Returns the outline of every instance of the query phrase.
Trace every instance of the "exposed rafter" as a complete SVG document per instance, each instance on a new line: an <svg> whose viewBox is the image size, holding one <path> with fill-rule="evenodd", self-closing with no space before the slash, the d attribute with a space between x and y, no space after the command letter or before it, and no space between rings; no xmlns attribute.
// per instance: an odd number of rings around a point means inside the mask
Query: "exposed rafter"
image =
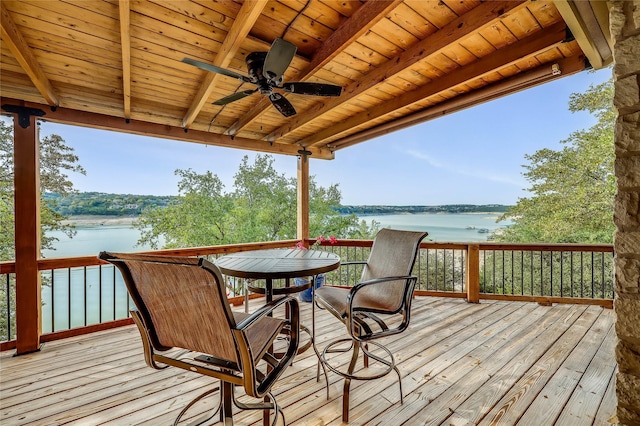
<svg viewBox="0 0 640 426"><path fill-rule="evenodd" d="M41 68L40 64L32 53L30 48L12 19L4 3L0 1L0 13L1 17L0 21L2 33L2 40L9 48L20 65L24 70L42 96L50 106L59 106L58 97L51 83Z"/></svg>
<svg viewBox="0 0 640 426"><path fill-rule="evenodd" d="M120 30L121 40L122 66L123 102L124 116L128 120L131 115L131 58L130 35L130 0L120 0L119 4Z"/></svg>
<svg viewBox="0 0 640 426"><path fill-rule="evenodd" d="M372 121L434 95L483 76L496 70L511 65L525 57L529 57L548 50L554 46L564 42L566 35L566 25L561 22L545 30L535 37L530 36L454 71L439 79L433 81L412 92L408 92L403 96L379 105L364 113L353 117L314 135L300 142L304 146L312 146L316 143L366 123Z"/></svg>
<svg viewBox="0 0 640 426"><path fill-rule="evenodd" d="M345 89L342 96L319 102L312 108L298 115L281 127L270 134L265 139L269 141L274 141L302 126L330 110L335 108L363 93L383 81L395 75L424 58L433 54L444 48L454 41L459 40L473 32L499 19L504 18L504 14L510 11L525 6L523 1L496 1L494 2L487 2L477 7L471 12L460 17L425 39L388 61L382 66L375 69L359 80L354 82Z"/></svg>
<svg viewBox="0 0 640 426"><path fill-rule="evenodd" d="M301 74L295 77L297 81L306 81L333 58L339 54L351 43L366 32L374 25L388 14L401 0L388 1L384 0L368 1L363 5L331 35L318 51L314 55L310 63ZM241 129L261 115L271 104L268 99L263 98L242 117L233 124L225 133L231 135L237 134Z"/></svg>
<svg viewBox="0 0 640 426"><path fill-rule="evenodd" d="M213 60L212 64L223 68L229 65L234 56L247 35L261 14L263 9L267 2L262 0L246 0L240 9L234 23L227 34L220 50ZM189 128L201 110L204 104L208 99L211 92L220 76L219 74L215 74L208 72L183 119L182 124L183 128Z"/></svg>

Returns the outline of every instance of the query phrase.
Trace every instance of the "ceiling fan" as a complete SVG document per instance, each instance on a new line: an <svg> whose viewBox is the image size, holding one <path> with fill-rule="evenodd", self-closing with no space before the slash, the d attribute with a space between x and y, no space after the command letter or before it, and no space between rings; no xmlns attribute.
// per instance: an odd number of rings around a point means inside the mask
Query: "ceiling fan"
<svg viewBox="0 0 640 426"><path fill-rule="evenodd" d="M212 72L238 79L243 82L256 85L257 89L239 91L213 102L214 105L225 105L243 98L259 91L262 95L267 95L273 105L283 116L288 117L295 115L296 111L292 104L283 96L273 89L278 89L288 93L318 96L340 96L343 87L331 84L304 82L283 82L283 75L290 64L297 49L295 45L280 38L276 38L268 52L254 52L247 55L246 60L249 75L247 76L210 64L187 58L182 59L183 62L200 68Z"/></svg>

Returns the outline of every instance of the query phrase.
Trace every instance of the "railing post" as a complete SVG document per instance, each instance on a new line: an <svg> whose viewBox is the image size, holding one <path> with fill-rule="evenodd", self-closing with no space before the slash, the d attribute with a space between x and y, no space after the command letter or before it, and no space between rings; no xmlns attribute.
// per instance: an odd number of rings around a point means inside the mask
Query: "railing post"
<svg viewBox="0 0 640 426"><path fill-rule="evenodd" d="M467 246L466 267L467 300L470 303L479 303L480 283L480 273L479 244L470 244Z"/></svg>

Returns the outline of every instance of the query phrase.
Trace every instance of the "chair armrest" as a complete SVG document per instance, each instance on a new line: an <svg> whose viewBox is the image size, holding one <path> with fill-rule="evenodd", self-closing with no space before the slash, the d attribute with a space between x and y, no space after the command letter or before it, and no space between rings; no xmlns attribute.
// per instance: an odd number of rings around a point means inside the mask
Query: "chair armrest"
<svg viewBox="0 0 640 426"><path fill-rule="evenodd" d="M363 281L358 283L352 287L347 299L348 306L351 304L351 300L355 295L359 291L363 288L369 286L385 282L404 280L413 279L411 278L417 279L417 277L413 275L406 276L402 276L384 277Z"/></svg>
<svg viewBox="0 0 640 426"><path fill-rule="evenodd" d="M399 327L390 331L384 322L373 315L374 311L363 309L358 309L354 310L353 301L357 293L364 288L387 282L405 280L409 286L411 281L417 282L417 276L412 275L402 276L383 277L360 282L353 287L347 296L347 300L345 324L349 333L354 339L363 341L388 335L394 334L405 329L408 324L408 320L403 320ZM363 326L354 314L354 312L368 313L367 316L377 322L381 327L383 331L373 334L370 328L365 328L365 335L357 333L357 326ZM406 298L410 296L405 292L405 299L404 303L410 303Z"/></svg>
<svg viewBox="0 0 640 426"><path fill-rule="evenodd" d="M249 327L258 320L274 311L278 307L286 303L290 304L296 308L294 309L298 309L298 305L296 300L290 296L286 296L272 301L264 305L257 310L248 317L236 324L236 329L240 330L244 330Z"/></svg>
<svg viewBox="0 0 640 426"><path fill-rule="evenodd" d="M348 262L340 262L340 266L349 265L362 265L367 264L367 261L350 261Z"/></svg>

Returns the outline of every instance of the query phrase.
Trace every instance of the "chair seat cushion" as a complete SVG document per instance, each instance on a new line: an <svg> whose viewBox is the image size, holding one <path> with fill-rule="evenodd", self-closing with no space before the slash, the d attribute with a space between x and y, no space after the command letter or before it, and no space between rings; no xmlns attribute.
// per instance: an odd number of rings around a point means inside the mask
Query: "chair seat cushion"
<svg viewBox="0 0 640 426"><path fill-rule="evenodd" d="M285 321L281 319L270 317L263 317L246 329L246 333L250 348L254 357L254 362L257 362L265 353L275 338L282 330L285 324ZM250 314L234 311L233 313L236 323L238 323L250 316Z"/></svg>
<svg viewBox="0 0 640 426"><path fill-rule="evenodd" d="M343 319L346 317L347 303L347 297L351 290L348 288L344 288L328 286L324 286L316 290L316 298L321 305L331 311L336 316ZM389 313L393 312L393 307L388 305L386 300L375 297L365 291L360 291L356 296L354 303L354 309L362 308L368 311L383 313Z"/></svg>

